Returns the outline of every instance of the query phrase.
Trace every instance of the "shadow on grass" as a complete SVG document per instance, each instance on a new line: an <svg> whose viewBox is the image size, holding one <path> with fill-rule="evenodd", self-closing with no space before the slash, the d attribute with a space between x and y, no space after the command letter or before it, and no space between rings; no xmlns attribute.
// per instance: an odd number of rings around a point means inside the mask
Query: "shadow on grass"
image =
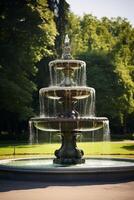
<svg viewBox="0 0 134 200"><path fill-rule="evenodd" d="M0 144L0 148L15 148L13 147L18 148L35 148L36 146L36 148L41 145L38 144L34 144L32 145L28 144L30 145L26 144L9 144L11 145L7 144Z"/></svg>
<svg viewBox="0 0 134 200"><path fill-rule="evenodd" d="M134 145L128 145L130 146L125 145L125 146L120 147L123 148L127 150L132 150L133 152L134 148Z"/></svg>

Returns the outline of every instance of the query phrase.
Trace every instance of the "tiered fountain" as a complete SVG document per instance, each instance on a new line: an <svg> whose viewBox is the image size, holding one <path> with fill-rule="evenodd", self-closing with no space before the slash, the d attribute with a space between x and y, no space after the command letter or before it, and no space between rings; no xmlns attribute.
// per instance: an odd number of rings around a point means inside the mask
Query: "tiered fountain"
<svg viewBox="0 0 134 200"><path fill-rule="evenodd" d="M103 158L87 158L85 163L83 150L78 149L76 143L77 135L84 132L88 134L89 132L99 130L104 130L104 139L109 135L109 126L108 119L103 117L95 117L95 92L94 88L88 87L86 85L86 63L80 60L73 60L70 53L70 45L68 36L66 36L63 52L61 60L56 60L49 63L51 83L49 87L40 89L39 93L40 101L40 116L31 119L30 123L40 131L58 133L61 137L62 144L59 150L54 151L56 156L53 160L50 158L32 158L10 159L0 161L0 178L28 180L58 181L103 181L115 181L134 180L134 159L121 159L113 158L115 159ZM32 133L31 135L31 141L32 139Z"/></svg>
<svg viewBox="0 0 134 200"><path fill-rule="evenodd" d="M86 162L83 156L83 150L78 149L76 145L76 140L78 132L86 132L93 131L104 128L110 129L105 125L109 126L107 118L101 117L95 117L95 92L94 88L88 87L86 85L86 62L79 60L73 60L70 53L70 47L68 35L66 35L65 40L63 52L61 60L56 60L49 62L51 82L50 87L40 89L39 93L40 97L40 116L30 119L33 121L36 128L44 131L59 132L62 138L62 144L60 149L55 151L56 158L52 161L55 163L62 164L78 164ZM108 132L105 131L105 134L108 134Z"/></svg>

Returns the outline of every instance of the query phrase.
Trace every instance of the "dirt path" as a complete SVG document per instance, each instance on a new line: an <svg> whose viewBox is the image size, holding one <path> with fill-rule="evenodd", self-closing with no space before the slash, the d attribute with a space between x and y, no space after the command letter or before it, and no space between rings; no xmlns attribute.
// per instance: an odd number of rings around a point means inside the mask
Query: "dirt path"
<svg viewBox="0 0 134 200"><path fill-rule="evenodd" d="M94 185L90 184L91 185L85 184L80 185L76 184L70 185L64 184L60 185L56 185L41 183L24 182L10 181L4 181L0 180L0 200L28 200L26 199L35 200L87 200L133 200L134 196L134 182L119 183L113 184L102 184L98 185L98 184Z"/></svg>

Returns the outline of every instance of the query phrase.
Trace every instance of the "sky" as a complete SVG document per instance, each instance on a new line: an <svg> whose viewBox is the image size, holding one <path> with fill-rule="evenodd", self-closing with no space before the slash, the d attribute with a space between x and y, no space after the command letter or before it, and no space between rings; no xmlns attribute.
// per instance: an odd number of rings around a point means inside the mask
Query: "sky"
<svg viewBox="0 0 134 200"><path fill-rule="evenodd" d="M82 16L85 12L86 14L88 13L93 15L97 17L98 18L105 16L109 18L113 17L117 17L119 16L123 18L127 18L130 23L134 26L134 0L66 0L70 5L71 11L72 11L76 14Z"/></svg>

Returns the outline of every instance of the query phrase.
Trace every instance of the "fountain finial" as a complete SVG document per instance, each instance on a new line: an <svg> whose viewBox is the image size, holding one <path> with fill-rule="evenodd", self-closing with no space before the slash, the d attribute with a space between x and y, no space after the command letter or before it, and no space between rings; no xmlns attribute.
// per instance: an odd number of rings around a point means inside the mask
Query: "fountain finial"
<svg viewBox="0 0 134 200"><path fill-rule="evenodd" d="M65 44L70 42L70 40L68 36L68 34L66 34L64 44L65 42Z"/></svg>
<svg viewBox="0 0 134 200"><path fill-rule="evenodd" d="M63 48L62 59L72 59L71 53L70 40L68 34L66 34L65 37L64 44Z"/></svg>

